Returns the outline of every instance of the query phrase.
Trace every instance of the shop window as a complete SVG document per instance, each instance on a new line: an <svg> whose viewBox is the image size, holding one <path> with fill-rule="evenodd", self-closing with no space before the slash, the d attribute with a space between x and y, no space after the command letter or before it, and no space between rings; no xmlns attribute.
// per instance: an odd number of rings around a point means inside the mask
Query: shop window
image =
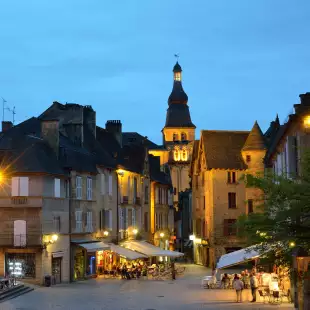
<svg viewBox="0 0 310 310"><path fill-rule="evenodd" d="M237 208L236 203L236 193L230 192L228 194L228 208L232 209L236 209Z"/></svg>
<svg viewBox="0 0 310 310"><path fill-rule="evenodd" d="M35 278L36 275L35 270L35 262L36 262L34 253L6 253L5 258L6 272L9 277L30 278Z"/></svg>
<svg viewBox="0 0 310 310"><path fill-rule="evenodd" d="M26 243L27 238L26 225L26 221L24 220L15 220L14 223L14 246L19 247L25 247L27 242Z"/></svg>

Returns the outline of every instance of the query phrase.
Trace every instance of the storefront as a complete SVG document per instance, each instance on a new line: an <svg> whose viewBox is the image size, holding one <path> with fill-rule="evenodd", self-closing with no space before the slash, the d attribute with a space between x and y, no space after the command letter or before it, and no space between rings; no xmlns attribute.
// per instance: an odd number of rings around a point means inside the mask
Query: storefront
<svg viewBox="0 0 310 310"><path fill-rule="evenodd" d="M62 282L62 257L57 257L53 256L52 259L52 276L53 276L55 280L55 284L58 284Z"/></svg>
<svg viewBox="0 0 310 310"><path fill-rule="evenodd" d="M208 240L201 238L195 238L194 243L194 255L195 263L201 265L205 266L209 266L210 262L209 257L210 257L209 248L209 244Z"/></svg>
<svg viewBox="0 0 310 310"><path fill-rule="evenodd" d="M5 267L6 275L14 277L27 278L36 278L36 254L34 253L6 253L5 256Z"/></svg>

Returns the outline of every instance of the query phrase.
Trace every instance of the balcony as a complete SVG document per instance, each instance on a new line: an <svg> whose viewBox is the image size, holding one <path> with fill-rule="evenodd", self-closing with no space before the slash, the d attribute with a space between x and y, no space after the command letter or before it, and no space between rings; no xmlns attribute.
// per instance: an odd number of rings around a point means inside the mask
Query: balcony
<svg viewBox="0 0 310 310"><path fill-rule="evenodd" d="M42 246L42 235L38 233L26 234L18 234L16 235L8 233L0 233L0 246L4 246L18 248L34 247L38 246Z"/></svg>
<svg viewBox="0 0 310 310"><path fill-rule="evenodd" d="M43 203L43 201L42 197L21 197L15 196L17 197L13 197L1 198L0 201L0 208L3 207L42 207Z"/></svg>

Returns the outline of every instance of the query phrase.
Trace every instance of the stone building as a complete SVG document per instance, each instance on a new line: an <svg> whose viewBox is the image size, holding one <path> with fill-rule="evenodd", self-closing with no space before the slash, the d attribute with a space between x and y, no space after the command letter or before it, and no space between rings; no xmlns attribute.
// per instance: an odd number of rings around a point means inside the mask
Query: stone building
<svg viewBox="0 0 310 310"><path fill-rule="evenodd" d="M264 171L264 167L263 160L267 149L264 136L259 126L256 121L251 131L228 131L202 130L197 151L194 155L191 171L192 175L192 187L193 233L195 237L194 242L194 260L197 264L201 264L209 266L215 266L218 258L222 255L239 249L244 246L244 242L237 237L237 233L235 225L237 218L244 213L249 213L254 211L254 199L258 193L252 190L246 189L244 184L240 178L247 173L254 173Z"/></svg>

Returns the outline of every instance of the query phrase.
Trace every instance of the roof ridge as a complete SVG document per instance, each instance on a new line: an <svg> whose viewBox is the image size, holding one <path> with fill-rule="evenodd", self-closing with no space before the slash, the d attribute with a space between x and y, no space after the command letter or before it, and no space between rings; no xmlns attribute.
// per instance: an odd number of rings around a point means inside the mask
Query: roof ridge
<svg viewBox="0 0 310 310"><path fill-rule="evenodd" d="M201 130L202 134L204 132L218 132L222 133L226 132L231 133L250 133L250 131L242 130Z"/></svg>

